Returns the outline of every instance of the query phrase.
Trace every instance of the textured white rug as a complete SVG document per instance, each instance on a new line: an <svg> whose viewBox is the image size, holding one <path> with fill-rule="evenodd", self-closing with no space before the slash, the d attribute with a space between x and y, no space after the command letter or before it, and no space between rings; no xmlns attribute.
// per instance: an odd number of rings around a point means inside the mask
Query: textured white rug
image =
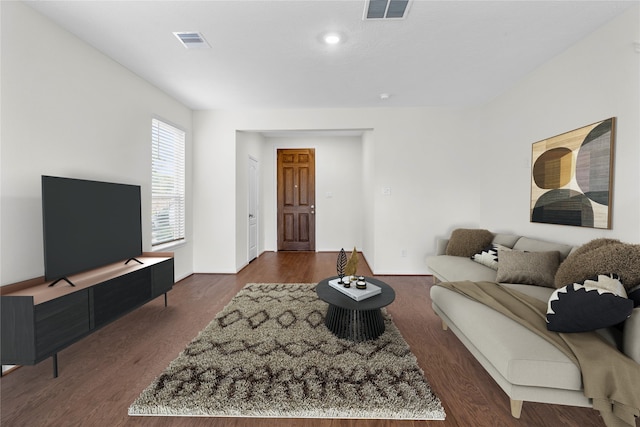
<svg viewBox="0 0 640 427"><path fill-rule="evenodd" d="M431 392L430 387L409 348L389 316L384 312L386 331L377 340L355 343L335 337L324 325L327 304L317 298L314 284L247 284L232 300L165 370L141 394L129 408L129 415L138 416L268 417L287 418L359 418L441 420L445 418L445 413L438 398Z"/></svg>

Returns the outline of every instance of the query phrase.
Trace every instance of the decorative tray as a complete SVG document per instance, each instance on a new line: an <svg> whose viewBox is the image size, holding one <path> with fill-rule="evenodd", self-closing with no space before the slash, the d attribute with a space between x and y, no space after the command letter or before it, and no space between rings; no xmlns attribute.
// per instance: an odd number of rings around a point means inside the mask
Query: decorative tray
<svg viewBox="0 0 640 427"><path fill-rule="evenodd" d="M366 289L357 289L354 284L350 288L345 288L338 278L328 281L329 285L333 288L351 298L356 301L361 301L368 298L372 297L381 293L381 289L380 287L369 282L366 282Z"/></svg>

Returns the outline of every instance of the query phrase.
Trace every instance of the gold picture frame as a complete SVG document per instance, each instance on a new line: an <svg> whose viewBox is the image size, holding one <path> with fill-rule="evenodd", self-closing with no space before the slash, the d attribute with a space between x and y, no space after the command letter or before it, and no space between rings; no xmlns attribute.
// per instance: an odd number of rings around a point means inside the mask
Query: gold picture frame
<svg viewBox="0 0 640 427"><path fill-rule="evenodd" d="M612 229L613 161L616 117L612 117L532 144L531 193L530 222L577 226L606 229Z"/></svg>

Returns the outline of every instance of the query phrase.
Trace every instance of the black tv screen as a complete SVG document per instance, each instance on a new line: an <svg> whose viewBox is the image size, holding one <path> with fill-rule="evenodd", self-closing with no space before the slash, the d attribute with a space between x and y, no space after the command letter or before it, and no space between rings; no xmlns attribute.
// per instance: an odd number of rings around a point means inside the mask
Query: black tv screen
<svg viewBox="0 0 640 427"><path fill-rule="evenodd" d="M49 176L42 176L42 195L45 280L56 280L70 275L141 255L142 251L141 208L140 186Z"/></svg>

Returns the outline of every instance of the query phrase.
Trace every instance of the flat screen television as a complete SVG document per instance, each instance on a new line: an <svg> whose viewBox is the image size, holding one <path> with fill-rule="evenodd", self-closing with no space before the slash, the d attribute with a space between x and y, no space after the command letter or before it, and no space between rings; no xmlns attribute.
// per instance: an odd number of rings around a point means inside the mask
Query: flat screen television
<svg viewBox="0 0 640 427"><path fill-rule="evenodd" d="M141 207L141 197L140 186L51 176L42 176L42 198L45 280L58 280L70 275L142 255Z"/></svg>

